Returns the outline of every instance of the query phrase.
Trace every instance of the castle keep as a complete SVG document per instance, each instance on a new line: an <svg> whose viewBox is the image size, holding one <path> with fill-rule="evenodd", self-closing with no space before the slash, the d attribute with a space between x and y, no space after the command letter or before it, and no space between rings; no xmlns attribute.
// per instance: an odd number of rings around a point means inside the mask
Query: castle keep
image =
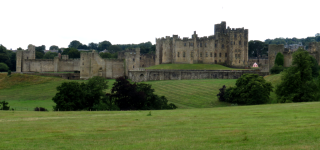
<svg viewBox="0 0 320 150"><path fill-rule="evenodd" d="M235 28L226 27L226 22L221 22L221 24L216 24L214 28L214 35L207 37L198 37L195 31L190 40L186 37L182 39L176 35L171 36L173 37L166 36L166 38L156 38L156 54L155 65L163 64L168 63L184 63L191 64L195 63L216 64L224 64L230 66L239 67L243 67L247 65L248 59L248 29L241 28L233 29Z"/></svg>

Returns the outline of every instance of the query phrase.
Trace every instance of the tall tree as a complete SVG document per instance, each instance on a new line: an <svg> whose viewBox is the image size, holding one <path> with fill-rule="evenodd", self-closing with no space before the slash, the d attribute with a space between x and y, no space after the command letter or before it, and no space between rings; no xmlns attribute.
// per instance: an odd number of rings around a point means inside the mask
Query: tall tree
<svg viewBox="0 0 320 150"><path fill-rule="evenodd" d="M115 53L121 51L121 48L119 46L115 45L113 45L109 46L109 49L108 49L111 53Z"/></svg>
<svg viewBox="0 0 320 150"><path fill-rule="evenodd" d="M263 54L267 54L265 55L269 54L267 53L268 51L268 47L266 43L265 45L265 43L261 41L256 40L254 41L249 41L248 45L249 45L248 49L249 57L258 57L259 55L262 56Z"/></svg>
<svg viewBox="0 0 320 150"><path fill-rule="evenodd" d="M108 41L103 41L99 43L98 50L101 51L107 49L108 51L108 49L112 44Z"/></svg>
<svg viewBox="0 0 320 150"><path fill-rule="evenodd" d="M72 49L68 52L69 58L80 58L80 52L76 49Z"/></svg>
<svg viewBox="0 0 320 150"><path fill-rule="evenodd" d="M71 41L68 47L70 48L74 48L79 49L77 48L83 44L79 42L80 41L74 40L72 41Z"/></svg>
<svg viewBox="0 0 320 150"><path fill-rule="evenodd" d="M55 45L51 45L53 46L50 46L49 50L59 50L59 47Z"/></svg>
<svg viewBox="0 0 320 150"><path fill-rule="evenodd" d="M98 50L98 45L99 44L95 43L92 42L88 44L88 48L91 49Z"/></svg>
<svg viewBox="0 0 320 150"><path fill-rule="evenodd" d="M311 65L312 63L310 59L310 56L308 52L300 48L295 52L294 51L292 58L293 58L292 65L291 67L283 71L282 75L281 76L281 84L277 85L275 93L276 93L278 102L284 103L285 102L293 102L314 101L315 99L315 95L317 91L317 87L315 83L313 81Z"/></svg>
<svg viewBox="0 0 320 150"><path fill-rule="evenodd" d="M274 64L280 66L284 66L284 55L283 54L279 52L280 53L277 53Z"/></svg>

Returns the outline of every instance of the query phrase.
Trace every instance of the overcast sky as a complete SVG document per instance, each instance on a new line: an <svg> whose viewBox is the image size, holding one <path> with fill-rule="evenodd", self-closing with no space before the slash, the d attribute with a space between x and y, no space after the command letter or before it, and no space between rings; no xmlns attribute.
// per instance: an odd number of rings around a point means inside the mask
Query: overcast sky
<svg viewBox="0 0 320 150"><path fill-rule="evenodd" d="M37 46L46 45L46 50L52 45L56 45L60 47L67 47L72 40L77 40L84 44L92 42L96 43L107 40L114 44L125 44L146 42L149 41L155 44L155 38L170 36L177 34L181 37L190 37L196 30L199 37L213 35L214 33L214 25L224 21L232 28L242 28L249 29L249 40L258 40L273 39L279 37L290 38L294 37L301 38L305 38L320 33L319 5L320 1L302 0L297 1L271 0L264 1L260 0L249 1L241 0L223 0L219 1L211 0L194 0L190 1L184 0L126 0L28 0L0 0L0 43L9 49L16 49L19 47L26 49L29 43Z"/></svg>

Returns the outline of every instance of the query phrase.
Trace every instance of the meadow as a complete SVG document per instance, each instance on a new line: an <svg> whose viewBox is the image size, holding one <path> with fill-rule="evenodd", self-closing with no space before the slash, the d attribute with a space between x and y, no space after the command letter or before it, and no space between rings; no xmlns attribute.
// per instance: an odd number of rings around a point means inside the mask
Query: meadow
<svg viewBox="0 0 320 150"><path fill-rule="evenodd" d="M150 111L93 111L63 112L5 111L0 111L0 149L115 149L195 149L288 149L292 150L297 149L320 149L320 102L310 102L308 103L271 104L265 105L224 107L168 110L151 111L152 116L146 116Z"/></svg>

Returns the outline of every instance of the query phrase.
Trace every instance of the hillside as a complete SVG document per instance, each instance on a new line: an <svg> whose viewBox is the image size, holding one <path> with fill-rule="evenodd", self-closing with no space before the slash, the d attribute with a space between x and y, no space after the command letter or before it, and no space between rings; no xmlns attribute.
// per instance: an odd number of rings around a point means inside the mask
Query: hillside
<svg viewBox="0 0 320 150"><path fill-rule="evenodd" d="M244 69L239 69L231 68L216 64L159 64L161 65L157 65L146 68L144 69L158 69L181 70L242 70Z"/></svg>
<svg viewBox="0 0 320 150"><path fill-rule="evenodd" d="M320 112L320 102L309 102L307 103L296 103L265 105L211 108L203 109L188 109L166 110L151 111L152 115L147 117L148 111L90 111L66 112L2 111L0 114L0 131L4 136L0 136L0 149L112 149L116 150L131 149L286 149L290 150L295 149L319 149L320 132L319 128L320 122L319 116Z"/></svg>

